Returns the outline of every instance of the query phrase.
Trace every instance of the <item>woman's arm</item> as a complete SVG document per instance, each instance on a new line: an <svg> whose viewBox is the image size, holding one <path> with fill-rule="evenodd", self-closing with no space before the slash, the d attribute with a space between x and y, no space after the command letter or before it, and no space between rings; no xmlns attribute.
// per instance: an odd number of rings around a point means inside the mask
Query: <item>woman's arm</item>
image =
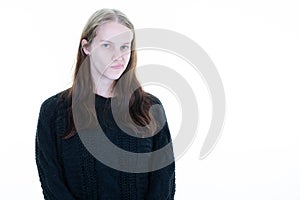
<svg viewBox="0 0 300 200"><path fill-rule="evenodd" d="M45 101L41 107L38 122L36 134L36 143L35 150L36 162L41 184L43 190L44 198L47 200L63 200L73 200L75 199L69 191L64 182L62 174L62 170L57 158L56 141L56 136L54 131L54 122L52 118L54 111L55 107L53 106L53 102Z"/></svg>
<svg viewBox="0 0 300 200"><path fill-rule="evenodd" d="M147 194L146 200L172 200L174 199L175 191L175 161L165 167L155 171L149 173L149 182ZM172 141L169 130L167 122L166 123L163 129L153 137L153 150L157 150L163 147ZM172 148L172 152L173 154L173 150Z"/></svg>

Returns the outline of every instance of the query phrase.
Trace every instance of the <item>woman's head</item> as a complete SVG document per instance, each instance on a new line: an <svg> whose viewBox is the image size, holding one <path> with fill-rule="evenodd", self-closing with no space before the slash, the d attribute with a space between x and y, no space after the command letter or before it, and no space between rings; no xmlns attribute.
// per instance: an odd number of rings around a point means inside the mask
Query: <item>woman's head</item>
<svg viewBox="0 0 300 200"><path fill-rule="evenodd" d="M77 77L78 72L86 60L88 60L88 64L91 68L89 72L95 83L99 78L103 79L107 78L111 80L118 80L124 71L129 73L133 73L130 77L136 78L135 73L136 62L135 39L134 26L126 16L120 11L113 9L104 9L97 11L90 17L85 26L82 33L78 50L76 68L75 67L74 82ZM96 84L94 87L102 87Z"/></svg>
<svg viewBox="0 0 300 200"><path fill-rule="evenodd" d="M90 45L87 46L87 39L82 39L81 43L84 53L89 56L91 68L91 75L95 84L96 88L100 86L104 82L108 85L112 84L114 81L118 79L125 70L129 62L130 58L130 54L131 44L133 36L132 31L125 26L117 22L108 22L96 28L97 33Z"/></svg>
<svg viewBox="0 0 300 200"><path fill-rule="evenodd" d="M136 126L132 125L132 121L139 126L145 126L149 127L149 133L142 133L146 135L153 133L156 128L156 122L151 119L149 112L152 103L146 96L146 94L142 88L136 76L136 66L137 58L134 27L125 15L120 11L112 9L102 9L94 13L89 19L83 30L78 48L77 59L75 68L73 85L68 93L68 98L72 103L69 110L69 128L64 138L68 138L76 132L74 121L77 121L77 117L72 115L74 107L83 113L78 118L85 116L84 118L89 120L83 122L82 127L96 127L98 123L93 103L95 90L102 85L97 81L97 77L105 78L112 81L112 94L116 96L118 100L118 119L132 130L137 133ZM107 47L114 47L108 51ZM134 88L134 92L131 94L132 88Z"/></svg>

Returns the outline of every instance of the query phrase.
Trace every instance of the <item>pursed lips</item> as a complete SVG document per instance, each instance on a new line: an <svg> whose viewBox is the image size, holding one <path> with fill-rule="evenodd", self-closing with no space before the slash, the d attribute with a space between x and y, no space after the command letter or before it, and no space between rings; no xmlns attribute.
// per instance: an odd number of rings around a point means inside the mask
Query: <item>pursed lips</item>
<svg viewBox="0 0 300 200"><path fill-rule="evenodd" d="M122 68L123 66L123 64L115 64L117 65L112 65L111 68L118 69Z"/></svg>

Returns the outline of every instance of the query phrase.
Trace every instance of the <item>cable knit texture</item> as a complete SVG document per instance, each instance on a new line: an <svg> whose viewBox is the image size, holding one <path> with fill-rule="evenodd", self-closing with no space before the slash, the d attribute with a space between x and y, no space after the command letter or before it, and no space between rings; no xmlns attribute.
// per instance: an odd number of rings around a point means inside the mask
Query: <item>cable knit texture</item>
<svg viewBox="0 0 300 200"><path fill-rule="evenodd" d="M36 134L36 143L35 154L37 167L45 200L140 200L170 200L174 199L175 191L175 162L163 168L149 173L128 173L116 170L105 165L93 157L84 146L77 134L66 140L62 139L60 136L66 133L67 125L67 101L59 93L44 101L40 110ZM105 120L102 119L104 106L111 99L95 95L95 107L99 123L100 124L109 140L119 147L127 151L142 153L158 150L170 142L172 142L167 122L161 131L152 137L144 138L139 138L128 135L119 129L113 121L112 115L105 116ZM157 98L149 94L148 96L153 102L153 104L162 104ZM108 113L111 113L111 108Z"/></svg>

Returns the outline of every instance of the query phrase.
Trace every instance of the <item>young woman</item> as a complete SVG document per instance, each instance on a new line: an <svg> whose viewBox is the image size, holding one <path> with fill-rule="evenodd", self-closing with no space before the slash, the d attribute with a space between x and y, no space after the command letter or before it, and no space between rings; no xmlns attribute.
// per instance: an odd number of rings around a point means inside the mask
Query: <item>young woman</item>
<svg viewBox="0 0 300 200"><path fill-rule="evenodd" d="M85 130L92 130L100 126L106 136L113 144L127 152L142 153L153 152L162 148L172 142L167 122L162 120L165 116L163 111L161 117L149 112L151 107L157 104L162 106L159 99L150 94L143 91L135 73L137 54L135 47L135 34L133 25L124 14L117 10L103 9L94 13L88 21L82 33L78 50L74 79L72 87L53 96L44 101L41 107L38 122L36 136L36 162L45 199L56 200L69 200L74 199L87 200L106 199L113 200L117 199L140 200L149 199L160 200L174 199L175 189L175 161L163 167L145 172L138 172L122 170L122 161L118 168L110 166L93 156L81 139L79 132L83 135ZM103 152L108 157L118 157L112 152ZM94 146L101 147L102 143L97 140ZM143 164L138 162L135 167ZM149 165L151 165L151 159L149 156Z"/></svg>

